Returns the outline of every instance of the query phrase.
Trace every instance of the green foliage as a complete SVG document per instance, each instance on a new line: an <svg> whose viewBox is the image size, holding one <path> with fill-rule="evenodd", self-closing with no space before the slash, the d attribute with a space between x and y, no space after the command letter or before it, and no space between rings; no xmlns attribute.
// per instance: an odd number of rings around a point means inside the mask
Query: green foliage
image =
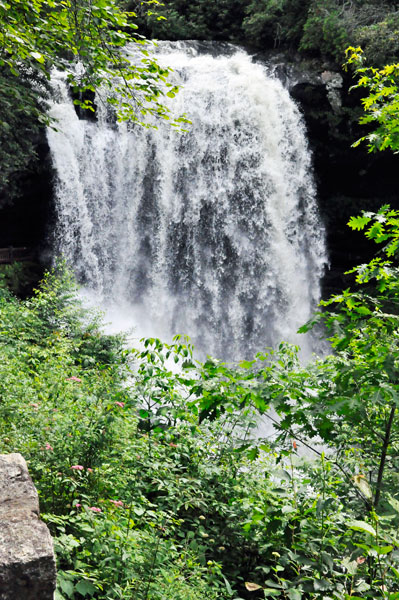
<svg viewBox="0 0 399 600"><path fill-rule="evenodd" d="M245 7L250 0L217 0L211 3L206 0L199 0L195 2L186 2L182 0L167 0L140 19L153 37L164 39L192 39L240 41L241 25L244 15ZM133 7L135 3L130 3Z"/></svg>
<svg viewBox="0 0 399 600"><path fill-rule="evenodd" d="M306 51L311 51L317 54L321 53L324 56L331 56L336 60L340 61L344 48L349 44L348 29L346 26L345 13L345 5L337 0L313 0L310 5L307 19L303 29L303 34L300 44L300 49Z"/></svg>
<svg viewBox="0 0 399 600"><path fill-rule="evenodd" d="M392 62L396 62L399 54L399 12L389 12L381 16L381 20L359 28L355 31L351 41L353 45L362 47L365 51L368 57L370 64L381 67Z"/></svg>
<svg viewBox="0 0 399 600"><path fill-rule="evenodd" d="M12 73L6 66L0 67L0 162L1 166L0 175L0 200L17 197L21 192L19 179L22 171L26 173L39 168L38 159L36 148L41 127L45 120L45 115L46 106L45 101L46 89L43 76L33 74L33 71L21 64L19 68L19 76ZM38 95L38 86L42 93Z"/></svg>
<svg viewBox="0 0 399 600"><path fill-rule="evenodd" d="M298 50L304 53L327 58L341 64L345 48L351 43L361 43L366 46L372 63L385 62L396 54L396 35L398 18L397 5L387 0L353 0L349 2L340 0L218 0L212 3L202 0L194 2L184 2L180 0L166 0L163 4L155 8L150 16L146 15L139 16L139 23L151 36L163 39L183 39L224 40L248 44L255 48L262 49L273 47L280 47ZM131 1L130 5L135 9L137 3Z"/></svg>
<svg viewBox="0 0 399 600"><path fill-rule="evenodd" d="M171 121L171 125L179 128L188 120L184 117L172 117L162 100L168 95L175 94L177 90L168 80L169 70L159 66L150 53L151 43L136 32L137 27L132 20L136 14L121 9L120 3L115 0L98 0L95 4L88 0L23 0L15 1L1 0L0 5L0 157L2 168L0 175L0 194L11 200L20 193L18 178L24 172L38 168L36 150L39 135L49 122L46 112L46 84L52 68L64 70L75 95L75 104L88 111L95 111L91 93L100 88L107 88L106 99L116 110L117 118L148 125L146 118L150 115ZM135 60L130 56L127 47L133 42L137 50Z"/></svg>
<svg viewBox="0 0 399 600"><path fill-rule="evenodd" d="M42 0L25 0L16 3L0 2L0 21L2 25L0 33L0 66L5 67L14 75L18 77L20 64L49 78L50 68L54 66L67 72L69 82L76 92L93 91L101 86L107 86L114 94L107 99L118 106L118 119L142 122L143 116L150 114L169 119L167 110L160 101L172 85L167 82L168 70L161 68L149 54L147 41L134 33L138 27L130 21L136 14L123 11L115 0L100 0L94 4L86 0L54 1L50 3ZM133 64L125 48L132 41L142 50L142 56L138 64ZM94 110L91 100L79 99L74 101L85 109ZM74 68L77 62L82 67L77 73Z"/></svg>
<svg viewBox="0 0 399 600"><path fill-rule="evenodd" d="M31 294L34 286L36 284L42 273L39 266L35 263L29 261L25 262L17 262L10 264L4 264L0 265L0 293L5 293L9 290L14 294L21 297Z"/></svg>
<svg viewBox="0 0 399 600"><path fill-rule="evenodd" d="M398 470L399 430L397 419L399 391L398 280L399 212L386 208L351 219L350 226L383 246L383 255L354 270L358 287L333 297L305 329L322 320L329 331L334 354L301 366L295 348L282 344L277 350L258 353L255 359L231 366L210 358L205 363L196 362L189 342L178 335L171 345L154 338L143 340L140 349L126 349L122 338L104 336L98 316L87 312L78 301L73 280L62 264L49 274L30 300L19 301L8 292L0 294L0 441L0 452L20 451L29 461L30 470L39 491L41 507L55 539L58 561L58 600L92 597L101 600L136 598L140 600L224 600L254 595L295 600L324 600L337 598L394 599L399 593L399 489ZM260 416L275 425L263 438L258 425Z"/></svg>
<svg viewBox="0 0 399 600"><path fill-rule="evenodd" d="M243 22L243 29L247 39L250 43L256 46L262 46L262 45L278 47L282 43L287 43L291 45L298 45L302 35L302 31L306 20L307 9L309 2L297 0L262 0L261 2L254 0L248 6L246 10L247 15Z"/></svg>
<svg viewBox="0 0 399 600"><path fill-rule="evenodd" d="M399 63L388 65L380 69L366 66L362 49L350 47L347 50L347 64L355 66L355 74L359 79L354 88L367 89L368 95L362 101L365 114L359 119L361 124L374 126L374 130L361 138L354 145L355 147L365 141L370 152L389 149L395 152L399 151L399 122L398 118L399 102L398 82L399 78Z"/></svg>
<svg viewBox="0 0 399 600"><path fill-rule="evenodd" d="M239 501L247 486L257 488L257 477L247 474L247 456L226 451L224 421L200 424L198 409L186 402L196 377L191 373L190 348L182 339L170 346L149 339L141 350L127 352L121 339L102 335L97 316L86 312L79 303L71 277L61 264L56 272L49 274L31 299L20 301L5 292L0 298L0 323L2 359L0 367L0 452L21 451L27 459L40 495L41 507L55 537L59 570L58 598L121 598L199 600L206 597L220 600L233 595L230 579L242 570L240 553L251 554L257 548L246 536L240 525L246 515ZM234 410L229 425L230 435L238 426L239 410ZM168 361L174 357L184 374L171 371Z"/></svg>
<svg viewBox="0 0 399 600"><path fill-rule="evenodd" d="M310 52L335 59L340 65L346 46L353 42L367 44L371 61L375 63L379 60L387 61L388 57L395 55L395 35L398 14L390 2L383 1L379 2L371 0L355 0L351 2L346 2L339 0L312 0L309 4L307 18L303 28L303 34L299 46L300 50Z"/></svg>

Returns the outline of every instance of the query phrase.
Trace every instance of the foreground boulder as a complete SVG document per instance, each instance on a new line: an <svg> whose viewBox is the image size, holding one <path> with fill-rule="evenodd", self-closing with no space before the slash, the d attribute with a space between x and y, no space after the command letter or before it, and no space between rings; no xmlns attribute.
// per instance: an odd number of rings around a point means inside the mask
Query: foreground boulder
<svg viewBox="0 0 399 600"><path fill-rule="evenodd" d="M20 454L0 455L0 600L53 600L55 587L56 576L54 552L51 537L46 525L39 520L39 505L37 492L29 475L26 462Z"/></svg>

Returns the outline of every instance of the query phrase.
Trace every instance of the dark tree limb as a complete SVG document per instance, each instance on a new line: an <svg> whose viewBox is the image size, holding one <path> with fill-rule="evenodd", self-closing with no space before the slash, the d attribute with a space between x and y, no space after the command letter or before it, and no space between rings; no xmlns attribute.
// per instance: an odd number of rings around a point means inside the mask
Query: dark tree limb
<svg viewBox="0 0 399 600"><path fill-rule="evenodd" d="M386 461L388 447L391 440L391 432L394 418L396 410L396 405L392 405L389 417L386 428L382 449L380 462L377 480L375 497L374 502L374 508L377 508L380 499L383 479L383 475Z"/></svg>

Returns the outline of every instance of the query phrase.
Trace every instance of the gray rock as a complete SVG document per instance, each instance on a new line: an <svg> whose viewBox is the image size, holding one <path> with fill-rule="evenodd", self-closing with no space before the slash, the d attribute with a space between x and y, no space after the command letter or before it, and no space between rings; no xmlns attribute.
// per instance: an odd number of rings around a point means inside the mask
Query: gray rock
<svg viewBox="0 0 399 600"><path fill-rule="evenodd" d="M341 92L343 85L343 78L340 73L335 72L326 70L321 73L321 78L323 82L326 86L327 92L327 96L331 106L334 112L339 112L342 107L342 101Z"/></svg>
<svg viewBox="0 0 399 600"><path fill-rule="evenodd" d="M0 455L0 600L53 600L55 587L56 576L54 552L51 536L46 525L39 520L39 508L38 495L30 477L25 460L20 454Z"/></svg>

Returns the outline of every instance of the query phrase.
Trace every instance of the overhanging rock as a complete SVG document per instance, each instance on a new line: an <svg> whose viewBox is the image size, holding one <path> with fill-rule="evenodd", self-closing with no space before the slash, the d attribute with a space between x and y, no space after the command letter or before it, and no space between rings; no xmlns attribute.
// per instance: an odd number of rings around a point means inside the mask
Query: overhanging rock
<svg viewBox="0 0 399 600"><path fill-rule="evenodd" d="M39 508L38 495L30 477L25 460L20 454L0 455L0 600L53 600L55 587L56 576L54 552L51 536L46 525L39 520Z"/></svg>

